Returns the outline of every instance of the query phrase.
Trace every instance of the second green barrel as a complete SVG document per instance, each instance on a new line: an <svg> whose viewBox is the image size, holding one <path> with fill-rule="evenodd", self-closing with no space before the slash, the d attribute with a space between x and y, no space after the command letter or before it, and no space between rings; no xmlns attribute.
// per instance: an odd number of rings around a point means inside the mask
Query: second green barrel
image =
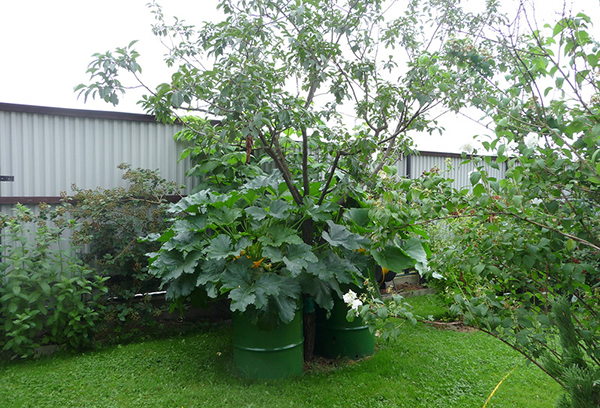
<svg viewBox="0 0 600 408"><path fill-rule="evenodd" d="M328 358L346 358L357 359L374 354L375 337L361 318L355 318L353 322L349 322L346 318L348 307L339 297L334 296L334 306L328 319L324 309L318 308L316 312L316 325L315 354Z"/></svg>

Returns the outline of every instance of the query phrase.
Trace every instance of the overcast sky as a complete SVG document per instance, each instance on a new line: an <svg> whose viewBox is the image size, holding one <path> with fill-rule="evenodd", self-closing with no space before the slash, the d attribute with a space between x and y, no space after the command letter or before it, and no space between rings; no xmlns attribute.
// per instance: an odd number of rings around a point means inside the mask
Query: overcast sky
<svg viewBox="0 0 600 408"><path fill-rule="evenodd" d="M132 40L140 40L135 48L140 52L144 80L154 86L169 79L170 75L162 60L164 49L151 33L153 18L147 6L148 0L104 0L100 1L80 0L0 0L0 102L70 108L143 113L136 103L142 93L129 92L116 107L102 101L77 99L73 89L77 84L89 81L85 71L93 53L102 52L126 45ZM463 118L457 121L447 118L448 132L442 137L418 136L417 145L421 150L456 151L475 134L484 131ZM216 0L162 0L161 4L166 16L177 16L194 25L204 20L217 19L220 15L215 11ZM588 14L598 15L600 0L576 0L576 6L582 5ZM558 0L541 0L545 8L551 2L557 4ZM466 4L480 3L484 0L465 0Z"/></svg>

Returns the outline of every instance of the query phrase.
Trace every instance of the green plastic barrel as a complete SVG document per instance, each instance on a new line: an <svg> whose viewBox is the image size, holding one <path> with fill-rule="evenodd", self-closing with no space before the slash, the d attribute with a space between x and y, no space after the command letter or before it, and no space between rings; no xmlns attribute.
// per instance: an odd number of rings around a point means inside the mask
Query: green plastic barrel
<svg viewBox="0 0 600 408"><path fill-rule="evenodd" d="M234 363L238 370L246 377L257 379L278 379L300 375L303 371L303 357L304 342L302 320L302 308L300 308L293 321L288 324L281 324L272 330L264 330L260 329L241 313L234 313L232 319L234 355Z"/></svg>
<svg viewBox="0 0 600 408"><path fill-rule="evenodd" d="M375 337L361 318L356 318L350 323L346 318L348 307L340 298L334 295L334 306L331 312L331 316L327 319L326 310L317 307L316 316L316 327L315 354L328 358L346 358L357 359L374 354L375 344Z"/></svg>

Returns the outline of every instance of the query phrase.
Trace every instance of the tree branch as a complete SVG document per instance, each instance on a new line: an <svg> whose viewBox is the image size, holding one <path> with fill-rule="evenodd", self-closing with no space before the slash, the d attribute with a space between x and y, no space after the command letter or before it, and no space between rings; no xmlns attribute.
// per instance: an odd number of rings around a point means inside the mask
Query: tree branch
<svg viewBox="0 0 600 408"><path fill-rule="evenodd" d="M285 182L293 198L297 205L302 205L303 201L302 197L294 183L291 173L282 152L279 144L277 135L273 133L271 135L271 141L275 147L275 149L270 147L263 133L259 132L259 136L267 154L272 158L276 166L281 172Z"/></svg>
<svg viewBox="0 0 600 408"><path fill-rule="evenodd" d="M302 172L304 193L304 197L310 196L310 187L308 161L308 154L309 156L308 147L308 139L307 130L304 126L301 128L302 140Z"/></svg>
<svg viewBox="0 0 600 408"><path fill-rule="evenodd" d="M336 156L332 165L328 178L318 201L318 205L321 205L323 203L324 199L328 193L328 189L338 165L339 160L343 152L339 151Z"/></svg>

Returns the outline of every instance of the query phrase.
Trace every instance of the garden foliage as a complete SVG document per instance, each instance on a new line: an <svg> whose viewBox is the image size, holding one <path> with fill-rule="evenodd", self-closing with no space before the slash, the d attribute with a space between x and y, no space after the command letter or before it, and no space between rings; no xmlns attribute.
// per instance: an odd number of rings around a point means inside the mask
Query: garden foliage
<svg viewBox="0 0 600 408"><path fill-rule="evenodd" d="M69 208L71 215L78 225L73 234L72 240L75 245L86 246L81 256L85 263L107 278L106 284L108 291L102 301L107 307L105 314L106 319L121 322L144 319L150 323L154 323L154 314L159 313L149 301L135 298L135 295L158 291L161 282L148 273L148 261L146 253L158 250L157 245L147 241L142 242L138 239L152 233L163 233L169 226L167 209L169 196L178 196L182 187L162 179L156 170L133 169L127 164L122 164L118 167L124 171L123 177L129 184L127 188L122 188L86 190L73 186L74 195L65 199L65 203Z"/></svg>
<svg viewBox="0 0 600 408"><path fill-rule="evenodd" d="M231 310L245 312L256 321L267 324L280 321L288 324L294 317L302 292L312 295L320 305L330 309L333 305L330 292L340 293L339 283L348 283L363 275L354 264L339 256L332 248L336 248L343 252L360 249L368 244L368 240L349 231L332 221L331 206L319 206L309 200L304 207L298 208L286 201L280 187L284 183L277 171L267 176L261 176L229 193L219 193L209 190L204 190L181 200L170 211L187 214L178 219L169 231L156 239L163 242L160 252L153 254L151 272L161 277L167 288L167 297L180 300L194 294L215 298L226 293L231 300ZM316 225L322 237L320 247L315 250L304 242L297 232L297 227L310 217L319 221Z"/></svg>
<svg viewBox="0 0 600 408"><path fill-rule="evenodd" d="M76 251L79 247L71 246L62 236L68 230L76 227L75 221L66 219L67 208L63 206L53 209L41 203L38 215L23 206L18 205L14 216L1 216L0 225L2 232L0 274L0 346L11 356L31 356L37 348L45 344L66 345L79 349L90 345L101 314L101 308L98 301L99 297L106 292L105 280L78 259Z"/></svg>
<svg viewBox="0 0 600 408"><path fill-rule="evenodd" d="M600 108L598 72L600 47L590 34L591 20L586 14L566 15L555 24L539 29L526 9L521 9L517 19L486 28L477 38L467 35L447 41L445 50L452 58L458 71L476 73L472 86L463 89L470 94L471 102L495 122L494 134L483 143L485 149L496 154L496 158L464 155L478 169L471 174L472 194L464 195L466 206L451 209L449 228L462 233L457 241L440 256L439 269L447 280L468 276L474 281L459 283L466 291L456 294L454 310L464 316L465 321L501 339L520 351L565 387L568 393L561 406L597 406L600 402L600 391L597 374L600 363L600 322L598 315L600 296ZM500 180L489 177L484 166L507 166L506 179Z"/></svg>
<svg viewBox="0 0 600 408"><path fill-rule="evenodd" d="M369 185L390 159L410 145L406 136L409 130L434 130L437 124L427 115L441 101L453 101L452 109L461 104L452 88L459 78L449 69L430 70L426 39L411 30L410 10L393 21L385 20L385 1L357 1L344 2L314 1L287 3L276 1L220 1L218 7L226 16L220 23L207 22L196 28L179 19L169 25L159 5L150 5L157 22L152 29L160 39L178 38L167 50L166 64L178 68L171 81L149 91L140 104L162 121L181 120L186 129L177 136L194 142L194 147L185 151L198 163L189 174L205 176L199 192L185 200L190 206L175 209L183 212L176 230L162 236L163 247L153 257L153 272L169 284L175 276L165 266L182 265L180 278L201 290L212 289L203 279L194 279L196 266L213 259L208 248L226 242L221 230L227 225L214 221L226 207L234 227L227 231L231 246L222 255L232 265L241 250L275 269L272 273L293 278L296 298L301 292L316 295L317 304L328 309L337 286L350 274L354 283L362 286L368 274L362 262L343 252L362 249L372 266L376 262L389 269L398 270L425 264L427 250L420 239L411 238L415 228L398 223L394 216L373 209L373 203L361 186ZM138 55L132 42L126 47L94 56L89 69L91 83L77 88L83 96L98 96L114 104L126 87L120 80L120 71L128 71L140 79ZM256 307L264 312L274 307L250 289L243 298L226 282L228 275L220 276L217 290L234 298L232 309ZM263 202L243 181L256 174L254 167L274 168L272 185ZM381 58L380 49L402 46L412 57L406 66L399 67L392 57ZM332 253L345 261L337 264L345 270L339 276L332 272L322 273L312 267L331 260ZM276 207L289 206L289 225L268 216L272 201ZM259 268L242 260L239 264L247 283L254 286ZM356 129L347 129L340 111L347 110L362 123ZM285 264L288 251L305 258L300 266ZM280 239L269 238L268 224L279 225ZM208 121L180 115L180 111L207 114ZM186 220L205 216L212 224L196 226ZM316 277L318 281L308 290L304 276ZM281 304L275 306L280 317L288 316ZM186 236L181 229L185 223L189 231ZM363 236L359 246L354 234ZM365 167L375 157L375 165Z"/></svg>
<svg viewBox="0 0 600 408"><path fill-rule="evenodd" d="M518 7L516 19L500 15L496 1L488 1L485 14L465 13L455 1L408 2L401 16L388 17L381 1L222 1L218 4L226 20L196 28L180 20L169 26L159 6L151 5L157 20L153 32L161 38L178 38L168 50L166 64L179 67L169 83L161 84L141 101L146 110L166 122L176 119L180 110L203 113L218 122L180 117L187 129L178 136L196 142L190 153L199 160L193 174L205 174L206 186L175 209L181 213L176 225L160 238L163 247L153 255L153 272L171 287L173 298L188 296L196 287L210 296L228 292L235 310L252 308L287 319L286 305L271 306L280 292L290 299L308 288L302 279L317 278L320 292L312 289L318 303L327 309L334 288L351 274L357 284L365 276L355 260L365 251L370 262L398 271L411 266L454 285L454 311L471 324L511 345L541 367L569 392L562 404L574 406L583 398L597 405L600 395L596 376L600 362L599 277L600 223L600 139L599 44L590 36L591 19L584 14L566 15L555 24L539 29L525 7ZM386 164L401 151L408 152L407 132L436 129L428 112L437 105L453 110L472 105L493 122L493 134L482 144L495 158L464 153L464 160L478 167L470 176L471 188L456 191L437 169L419 180L399 180ZM112 53L96 54L90 66L91 84L77 87L83 96L97 96L116 104L125 87L119 80L119 70L141 73L133 43ZM427 234L426 224L447 231L454 242L444 250L435 242L434 270L427 271L428 247L437 236ZM342 275L322 274L317 266L333 253L342 260ZM361 125L350 131L339 113L348 106ZM485 167L508 167L504 181L490 177ZM393 54L396 47L408 53L408 63L401 68ZM279 169L269 176L259 173L261 164ZM580 390L572 385L584 377L591 386ZM206 263L209 274L197 275L196 266ZM436 27L432 36L423 33L426 26ZM273 280L270 285L255 285L261 279ZM248 178L259 175L254 185Z"/></svg>

